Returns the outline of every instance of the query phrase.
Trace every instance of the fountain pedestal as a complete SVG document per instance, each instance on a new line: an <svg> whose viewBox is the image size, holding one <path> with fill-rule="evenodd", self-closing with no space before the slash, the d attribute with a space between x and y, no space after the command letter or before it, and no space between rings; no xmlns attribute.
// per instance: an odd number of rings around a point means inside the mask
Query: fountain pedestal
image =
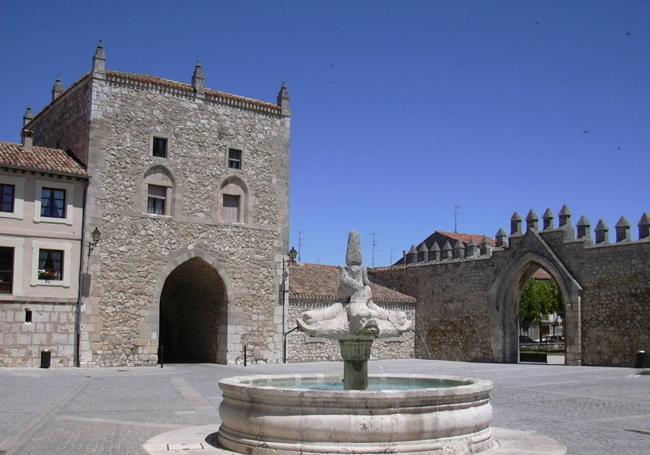
<svg viewBox="0 0 650 455"><path fill-rule="evenodd" d="M372 344L375 339L370 337L366 338L354 337L356 338L349 338L340 339L339 342L341 353L344 363L344 390L366 390L368 386L368 361L370 357Z"/></svg>

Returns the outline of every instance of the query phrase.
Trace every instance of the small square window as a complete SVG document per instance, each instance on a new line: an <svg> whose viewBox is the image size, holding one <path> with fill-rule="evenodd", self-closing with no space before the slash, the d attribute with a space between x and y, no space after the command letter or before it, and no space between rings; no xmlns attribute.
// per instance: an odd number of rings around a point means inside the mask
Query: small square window
<svg viewBox="0 0 650 455"><path fill-rule="evenodd" d="M167 188L163 186L155 185L148 185L148 197L147 212L151 214L165 215L165 208Z"/></svg>
<svg viewBox="0 0 650 455"><path fill-rule="evenodd" d="M242 151L237 149L229 149L228 154L228 167L231 169L241 169L242 165Z"/></svg>
<svg viewBox="0 0 650 455"><path fill-rule="evenodd" d="M63 271L64 251L60 250L40 249L39 252L39 258L38 279L50 281L59 281L63 280Z"/></svg>
<svg viewBox="0 0 650 455"><path fill-rule="evenodd" d="M153 148L152 152L153 156L157 157L166 158L167 156L167 150L168 142L167 138L157 137L153 137Z"/></svg>
<svg viewBox="0 0 650 455"><path fill-rule="evenodd" d="M62 218L66 218L66 191L62 189L43 187L41 193L41 217Z"/></svg>
<svg viewBox="0 0 650 455"><path fill-rule="evenodd" d="M13 274L14 247L0 247L0 294L12 294Z"/></svg>
<svg viewBox="0 0 650 455"><path fill-rule="evenodd" d="M235 195L223 194L223 220L227 222L240 222L240 196Z"/></svg>
<svg viewBox="0 0 650 455"><path fill-rule="evenodd" d="M15 186L8 184L0 184L0 211L5 212L12 213L14 210Z"/></svg>

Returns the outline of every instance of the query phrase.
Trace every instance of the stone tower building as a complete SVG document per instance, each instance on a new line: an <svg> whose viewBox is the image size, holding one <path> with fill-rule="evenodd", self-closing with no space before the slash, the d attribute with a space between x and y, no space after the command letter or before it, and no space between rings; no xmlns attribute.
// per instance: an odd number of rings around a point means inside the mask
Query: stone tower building
<svg viewBox="0 0 650 455"><path fill-rule="evenodd" d="M155 365L160 344L164 349L166 359L184 361L237 362L246 344L250 358L259 361L278 361L282 348L280 291L283 261L288 248L290 145L290 114L288 90L283 85L274 104L206 89L203 67L197 64L190 84L107 70L105 51L101 41L93 58L92 71L64 91L59 80L54 86L52 102L26 125L34 133L34 144L72 151L87 168L90 179L87 190L83 231L84 262L81 267L81 321L77 345L79 365ZM100 241L92 241L91 233L98 228Z"/></svg>

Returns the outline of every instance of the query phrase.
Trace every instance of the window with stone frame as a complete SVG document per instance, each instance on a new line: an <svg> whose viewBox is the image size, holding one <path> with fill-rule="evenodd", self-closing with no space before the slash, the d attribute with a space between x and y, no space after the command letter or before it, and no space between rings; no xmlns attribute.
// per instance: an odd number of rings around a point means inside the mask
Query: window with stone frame
<svg viewBox="0 0 650 455"><path fill-rule="evenodd" d="M154 136L152 144L152 155L156 157L167 158L168 138L159 137Z"/></svg>
<svg viewBox="0 0 650 455"><path fill-rule="evenodd" d="M0 212L6 212L11 213L14 211L15 189L15 185L7 184L0 184Z"/></svg>
<svg viewBox="0 0 650 455"><path fill-rule="evenodd" d="M228 150L228 167L231 169L236 169L238 170L242 168L242 151L237 149L232 149L232 148Z"/></svg>
<svg viewBox="0 0 650 455"><path fill-rule="evenodd" d="M156 185L148 184L148 191L147 212L151 214L161 215L165 215L165 211L167 192L167 187Z"/></svg>
<svg viewBox="0 0 650 455"><path fill-rule="evenodd" d="M41 191L41 217L60 218L66 218L66 189L43 187Z"/></svg>
<svg viewBox="0 0 650 455"><path fill-rule="evenodd" d="M64 252L63 250L39 249L38 280L55 281L59 281L63 280Z"/></svg>
<svg viewBox="0 0 650 455"><path fill-rule="evenodd" d="M12 294L13 290L13 273L14 247L0 247L0 294Z"/></svg>
<svg viewBox="0 0 650 455"><path fill-rule="evenodd" d="M223 206L222 208L223 220L227 222L240 222L240 203L241 199L239 195L223 194Z"/></svg>

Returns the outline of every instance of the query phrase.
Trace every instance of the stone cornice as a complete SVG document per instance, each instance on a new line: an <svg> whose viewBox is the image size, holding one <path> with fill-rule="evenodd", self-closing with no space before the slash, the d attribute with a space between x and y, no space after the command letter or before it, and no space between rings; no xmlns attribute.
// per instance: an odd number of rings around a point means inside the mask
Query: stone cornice
<svg viewBox="0 0 650 455"><path fill-rule="evenodd" d="M144 90L154 90L180 97L195 98L195 90L191 85L151 76L110 71L106 73L106 81L111 84L129 87ZM282 115L282 109L278 106L274 104L253 99L230 94L209 89L205 89L205 100L211 102L278 116Z"/></svg>

